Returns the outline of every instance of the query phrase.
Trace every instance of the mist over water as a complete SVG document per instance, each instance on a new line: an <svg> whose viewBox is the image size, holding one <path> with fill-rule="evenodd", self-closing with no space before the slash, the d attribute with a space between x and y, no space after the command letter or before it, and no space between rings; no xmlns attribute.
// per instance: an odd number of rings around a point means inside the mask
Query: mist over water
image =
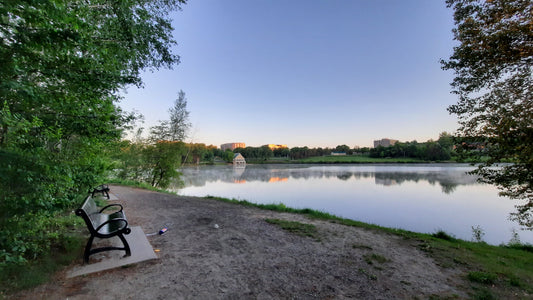
<svg viewBox="0 0 533 300"><path fill-rule="evenodd" d="M281 203L294 208L310 208L327 212L338 216L389 227L398 228L419 232L431 233L442 230L459 238L467 240L472 240L472 227L480 226L485 233L484 240L491 244L507 243L511 239L513 227L517 231L522 242L533 242L533 233L529 231L521 231L519 225L508 220L509 213L514 211L517 201L499 197L496 187L476 182L476 177L466 173L474 168L466 164L373 164L371 165L248 165L244 168L234 168L230 166L215 166L187 167L182 169L184 185L182 189L174 188L180 195L199 196L209 195L250 201L256 203Z"/></svg>

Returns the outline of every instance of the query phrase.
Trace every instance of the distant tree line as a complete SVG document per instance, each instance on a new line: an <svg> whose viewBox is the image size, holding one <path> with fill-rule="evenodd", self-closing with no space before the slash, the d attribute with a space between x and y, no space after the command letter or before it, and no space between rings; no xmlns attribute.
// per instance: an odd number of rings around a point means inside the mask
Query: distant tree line
<svg viewBox="0 0 533 300"><path fill-rule="evenodd" d="M213 163L216 157L227 162L231 162L235 153L241 153L248 161L266 161L272 158L287 158L291 160L296 160L314 157L330 155L333 153L340 153L348 155L367 155L374 158L414 158L429 161L443 161L459 158L454 150L454 144L463 145L462 150L463 156L466 157L470 150L479 148L479 141L473 141L459 140L446 132L442 132L437 141L429 141L420 143L416 141L406 142L399 142L392 146L387 147L379 146L375 148L363 147L365 148L351 148L345 144L336 146L335 148L310 148L306 146L300 147L271 149L266 145L258 147L253 147L237 148L232 151L230 150L223 151L215 146L207 146L204 144L186 144L185 146L189 155L186 160L184 156L183 163L198 163L202 162Z"/></svg>
<svg viewBox="0 0 533 300"><path fill-rule="evenodd" d="M407 142L398 142L391 146L387 147L380 146L370 149L369 156L375 158L384 158L388 157L393 158L401 158L399 157L413 158L430 161L444 161L452 159L452 153L454 142L454 140L452 136L446 133L442 133L437 141L430 141L423 143L418 143L417 141Z"/></svg>

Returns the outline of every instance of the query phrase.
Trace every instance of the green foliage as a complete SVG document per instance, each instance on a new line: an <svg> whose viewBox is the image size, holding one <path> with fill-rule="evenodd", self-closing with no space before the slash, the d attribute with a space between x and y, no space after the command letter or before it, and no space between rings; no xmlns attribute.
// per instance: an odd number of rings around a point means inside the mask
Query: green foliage
<svg viewBox="0 0 533 300"><path fill-rule="evenodd" d="M187 101L185 97L185 94L181 89L178 94L178 98L174 102L174 106L169 109L169 120L160 121L158 125L151 128L150 141L153 142L157 142L162 140L169 141L184 141L187 136L188 131L191 125L189 122L189 112L187 109Z"/></svg>
<svg viewBox="0 0 533 300"><path fill-rule="evenodd" d="M483 242L483 238L485 234L484 230L478 225L476 227L472 226L471 227L473 235L473 241L479 243Z"/></svg>
<svg viewBox="0 0 533 300"><path fill-rule="evenodd" d="M181 159L186 153L185 143L181 142L173 142L161 141L152 146L149 146L144 149L144 154L146 158L147 165L150 169L150 182L153 187L158 187L165 188L170 184L171 180L179 176L178 168L181 164Z"/></svg>
<svg viewBox="0 0 533 300"><path fill-rule="evenodd" d="M86 240L85 234L79 234L78 228L84 229L85 225L76 223L80 221L79 217L72 215L64 219L65 224L61 224L60 234L59 232L60 239L54 239L55 243L51 244L49 250L45 250L39 255L39 259L29 262L19 260L0 263L0 299L4 295L18 290L31 288L50 280L52 274L62 267L71 264L73 260L79 257L83 250Z"/></svg>
<svg viewBox="0 0 533 300"><path fill-rule="evenodd" d="M392 146L386 147L380 146L370 149L369 152L370 157L375 158L412 158L427 161L446 161L451 159L452 148L453 146L452 141L452 137L448 134L444 132L437 142L431 141L424 143L419 143L415 141L403 143L401 142L397 142Z"/></svg>
<svg viewBox="0 0 533 300"><path fill-rule="evenodd" d="M85 194L90 187L103 182L107 171L113 168L106 149L117 140L135 116L123 112L116 104L120 99L118 91L132 84L141 86L141 70L173 66L179 62L179 57L171 53L171 47L176 44L171 35L172 27L167 14L186 1L181 0L141 1L103 1L97 0L81 1L22 1L3 1L0 10L0 163L0 264L18 263L38 257L65 238L58 227L67 225L58 221L57 213L75 205L81 194Z"/></svg>
<svg viewBox="0 0 533 300"><path fill-rule="evenodd" d="M169 111L169 120L164 121L160 121L159 125L152 127L150 131L151 134L146 143L140 139L134 143L127 141L122 141L113 151L115 159L117 159L117 177L121 180L130 180L148 183L153 187L164 188L168 187L172 180L178 179L180 174L177 170L188 158L190 153L192 158L202 156L201 147L195 147L191 144L187 146L182 140L186 137L190 125L188 119L189 113L186 107L185 93L180 91L177 99L175 100L174 105Z"/></svg>
<svg viewBox="0 0 533 300"><path fill-rule="evenodd" d="M312 157L298 160L297 163L321 163L325 164L344 163L420 163L425 161L413 158L373 158L366 155L356 155L336 156L326 155L328 156Z"/></svg>
<svg viewBox="0 0 533 300"><path fill-rule="evenodd" d="M471 281L486 284L493 284L497 278L497 275L495 274L485 272L473 271L475 272L470 272L467 274L467 278Z"/></svg>
<svg viewBox="0 0 533 300"><path fill-rule="evenodd" d="M70 240L69 233L84 221L73 214L67 215L60 213L50 213L43 211L34 213L30 212L22 215L16 215L4 221L0 238L0 245L2 245L0 252L0 268L12 263L18 264L35 259L48 252L54 247L64 247Z"/></svg>
<svg viewBox="0 0 533 300"><path fill-rule="evenodd" d="M118 179L128 181L128 180L141 183L147 183L154 187L165 188L181 174L177 171L187 153L187 148L183 142L178 142L160 141L154 144L134 143L127 141L123 141L115 150L114 154L116 171L115 175Z"/></svg>
<svg viewBox="0 0 533 300"><path fill-rule="evenodd" d="M231 163L233 161L234 153L234 152L229 149L226 150L226 151L222 153L223 157L221 158L226 162Z"/></svg>
<svg viewBox="0 0 533 300"><path fill-rule="evenodd" d="M390 261L390 260L379 254L373 253L371 254L365 254L363 257L365 261L366 262L371 265L375 262L382 264Z"/></svg>
<svg viewBox="0 0 533 300"><path fill-rule="evenodd" d="M315 226L311 224L307 224L299 222L294 221L290 221L278 219L266 219L267 223L274 224L287 231L301 236L314 238L315 240L319 239L317 230Z"/></svg>
<svg viewBox="0 0 533 300"><path fill-rule="evenodd" d="M441 230L440 230L435 233L432 234L432 236L436 238L445 240L450 241L456 240L455 239L455 238L445 232Z"/></svg>
<svg viewBox="0 0 533 300"><path fill-rule="evenodd" d="M240 153L247 161L254 160L258 160L265 161L272 157L275 153L266 145L259 147L255 147L237 148L233 151L234 155L236 153Z"/></svg>
<svg viewBox="0 0 533 300"><path fill-rule="evenodd" d="M441 62L444 69L455 71L455 77L452 83L453 92L459 96L458 103L449 107L449 112L458 116L460 125L459 133L464 137L471 139L477 139L484 151L477 154L488 156L487 160L481 164L475 173L481 176L482 181L496 185L500 190L501 195L516 199L528 200L525 204L517 206L517 212L512 214L512 218L527 228L533 228L533 127L531 122L533 115L533 29L531 18L533 11L532 1L522 0L492 1L462 0L447 0L448 7L453 8L456 27L453 31L455 40L459 42L449 60ZM513 164L500 164L509 161Z"/></svg>

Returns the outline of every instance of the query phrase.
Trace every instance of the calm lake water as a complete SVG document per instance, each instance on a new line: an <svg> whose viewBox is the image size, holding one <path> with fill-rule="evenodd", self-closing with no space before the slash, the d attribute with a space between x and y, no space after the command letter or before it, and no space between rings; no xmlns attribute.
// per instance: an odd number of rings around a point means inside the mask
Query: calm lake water
<svg viewBox="0 0 533 300"><path fill-rule="evenodd" d="M442 230L464 240L472 240L472 227L480 226L485 233L484 241L491 244L507 243L511 239L513 228L517 231L522 242L533 243L533 232L520 230L519 225L508 220L509 215L518 201L500 197L495 187L477 182L475 177L465 173L474 168L465 164L423 164L379 165L248 165L244 168L234 168L230 166L215 166L187 167L182 170L185 188L175 189L180 195L205 196L209 195L250 201L256 203L281 203L294 208L309 208L326 212L342 217L388 227L404 229L417 232L432 233Z"/></svg>

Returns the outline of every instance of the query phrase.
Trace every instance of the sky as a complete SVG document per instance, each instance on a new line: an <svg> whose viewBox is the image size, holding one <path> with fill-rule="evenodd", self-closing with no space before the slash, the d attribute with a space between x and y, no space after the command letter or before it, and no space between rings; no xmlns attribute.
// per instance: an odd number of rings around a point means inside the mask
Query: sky
<svg viewBox="0 0 533 300"><path fill-rule="evenodd" d="M285 144L291 147L334 147L338 145L370 147L376 139L389 138L405 141L437 139L441 131L454 132L458 127L456 117L448 113L446 107L457 102L457 97L449 92L454 73L441 70L440 60L449 58L455 44L452 33L453 23L452 10L447 8L443 0L238 0L191 0L181 10L173 13L174 37L178 44L173 51L181 57L181 63L172 69L143 73L144 89L128 88L120 105L124 110L140 112L145 117L144 128L156 125L158 121L168 119L168 110L173 104L180 90L185 91L192 127L186 142L218 145L233 142L242 142L255 147L267 144Z"/></svg>

